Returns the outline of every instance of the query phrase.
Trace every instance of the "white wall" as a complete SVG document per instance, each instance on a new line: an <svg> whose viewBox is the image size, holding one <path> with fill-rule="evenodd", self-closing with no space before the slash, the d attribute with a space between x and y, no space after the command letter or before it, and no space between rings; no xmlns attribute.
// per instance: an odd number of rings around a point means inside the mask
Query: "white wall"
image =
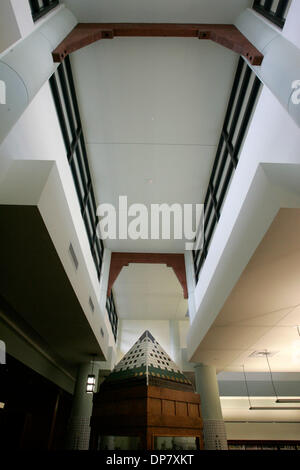
<svg viewBox="0 0 300 470"><path fill-rule="evenodd" d="M180 348L183 349L187 347L187 336L190 324L188 319L181 321L179 321L179 325L180 343Z"/></svg>
<svg viewBox="0 0 300 470"><path fill-rule="evenodd" d="M10 0L19 29L22 37L27 36L33 30L35 26L32 17L30 5L28 0Z"/></svg>
<svg viewBox="0 0 300 470"><path fill-rule="evenodd" d="M234 230L235 225L240 214L249 192L257 177L258 169L261 163L300 164L299 146L300 142L300 136L299 129L269 90L264 87L255 112L247 138L240 156L239 164L233 178L222 212L221 217L212 241L206 261L203 268L195 292L197 310L220 260L220 255L224 253L229 238Z"/></svg>
<svg viewBox="0 0 300 470"><path fill-rule="evenodd" d="M300 31L299 26L300 6L300 2L297 0L292 0L291 6L290 7L285 25L283 29L283 36L285 37L299 48L300 48Z"/></svg>
<svg viewBox="0 0 300 470"><path fill-rule="evenodd" d="M215 232L195 290L196 315L191 316L191 326L188 337L188 353L190 359L197 360L196 350L217 316L226 299L277 213L280 207L300 207L300 197L299 186L296 182L300 168L300 132L297 126L270 91L264 87L258 102L240 157L239 164L232 180L222 211L221 217ZM289 27L289 38L296 40L299 36L297 24L293 20L286 22Z"/></svg>
<svg viewBox="0 0 300 470"><path fill-rule="evenodd" d="M0 5L0 53L7 49L11 45L21 38L21 34L10 0L1 0Z"/></svg>
<svg viewBox="0 0 300 470"><path fill-rule="evenodd" d="M108 323L106 310L99 308L100 287L90 249L71 172L69 167L49 83L45 84L36 96L0 147L0 170L1 176L0 203L5 204L37 205L40 211L55 247L76 294L94 333L105 355L109 344L113 344L111 329ZM72 242L79 261L79 269L75 271L68 252L69 242ZM93 316L88 303L90 295L96 308ZM100 334L101 326L105 334L104 340Z"/></svg>

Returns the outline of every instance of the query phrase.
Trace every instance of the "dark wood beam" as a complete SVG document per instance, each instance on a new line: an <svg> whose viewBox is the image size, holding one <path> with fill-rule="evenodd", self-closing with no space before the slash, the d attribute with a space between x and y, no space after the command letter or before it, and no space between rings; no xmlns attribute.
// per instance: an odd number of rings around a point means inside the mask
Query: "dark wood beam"
<svg viewBox="0 0 300 470"><path fill-rule="evenodd" d="M157 264L166 264L167 266L172 268L183 289L184 298L188 298L187 284L186 277L184 254L155 253L133 253L113 252L111 256L111 261L107 295L110 296L113 285L124 266L127 266L132 263Z"/></svg>
<svg viewBox="0 0 300 470"><path fill-rule="evenodd" d="M245 57L253 65L261 65L264 56L253 45L234 25L222 24L194 24L146 23L79 23L63 41L58 46L53 52L53 56L54 62L62 62L67 55L99 40L104 39L111 39L115 37L192 37L207 40L211 40Z"/></svg>
<svg viewBox="0 0 300 470"><path fill-rule="evenodd" d="M262 62L264 57L263 55L233 24L230 29L215 28L205 30L205 24L199 33L199 39L209 39L235 52L244 57L253 65L259 66Z"/></svg>
<svg viewBox="0 0 300 470"><path fill-rule="evenodd" d="M66 37L57 47L52 53L53 58L54 62L62 62L67 55L95 42L102 39L108 39L113 38L113 31L111 30L104 29L99 26L95 26L91 27L91 24L78 24Z"/></svg>

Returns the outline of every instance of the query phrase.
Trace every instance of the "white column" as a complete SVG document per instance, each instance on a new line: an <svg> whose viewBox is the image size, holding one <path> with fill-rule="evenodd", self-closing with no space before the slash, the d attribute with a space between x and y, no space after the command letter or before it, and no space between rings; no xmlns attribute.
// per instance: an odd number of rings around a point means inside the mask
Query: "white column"
<svg viewBox="0 0 300 470"><path fill-rule="evenodd" d="M91 362L79 365L75 389L69 427L68 448L74 450L89 450L90 428L90 419L92 414L93 402L93 394L86 393L86 384L88 375L91 374L92 368L92 363ZM97 382L99 367L98 363L94 363L93 369L93 373L96 377L96 391L97 389Z"/></svg>
<svg viewBox="0 0 300 470"><path fill-rule="evenodd" d="M170 334L170 353L171 357L176 364L181 368L182 368L182 361L180 343L179 322L178 320L170 320L169 322Z"/></svg>
<svg viewBox="0 0 300 470"><path fill-rule="evenodd" d="M186 277L187 281L188 297L188 303L189 315L190 323L192 322L196 314L195 293L196 283L195 279L194 266L192 251L186 251L184 257L185 255Z"/></svg>
<svg viewBox="0 0 300 470"><path fill-rule="evenodd" d="M1 40L2 34L0 32L0 50L7 47L1 56L0 61L0 80L5 81L9 106L4 104L0 108L0 142L1 144L25 110L44 84L46 83L57 68L58 64L53 62L53 58L51 52L70 32L75 27L78 22L73 13L62 4L53 15L49 15L45 21L40 23L40 26L33 29L32 33L18 41L12 48L8 48L10 43L21 34L16 25L15 26L16 31L9 40L9 44L7 45ZM9 19L11 15L14 17L11 4L9 3L10 11L6 12L5 19L8 15L7 24L11 23ZM2 25L3 21L0 21L0 29L3 30Z"/></svg>
<svg viewBox="0 0 300 470"><path fill-rule="evenodd" d="M201 410L203 421L204 445L205 450L228 450L225 424L223 419L219 394L219 390L217 380L216 371L215 367L198 364L195 367L196 392L200 394L201 404Z"/></svg>
<svg viewBox="0 0 300 470"><path fill-rule="evenodd" d="M10 0L19 29L22 37L24 37L31 33L35 27L32 17L30 5L28 0Z"/></svg>
<svg viewBox="0 0 300 470"><path fill-rule="evenodd" d="M259 51L263 53L264 57L261 66L252 66L252 68L262 82L269 88L272 93L279 101L299 127L300 125L300 107L297 100L294 95L293 91L296 92L297 99L299 87L296 83L296 89L292 88L292 84L299 79L300 49L293 44L284 37L271 23L264 19L263 15L258 15L254 10L247 8L236 20L235 25ZM293 2L292 7L291 15L298 12L294 5L299 2ZM297 21L297 30L299 29ZM292 36L295 41L295 35Z"/></svg>
<svg viewBox="0 0 300 470"><path fill-rule="evenodd" d="M100 280L100 296L99 300L101 311L105 311L106 306L107 294L108 283L110 270L111 258L111 250L105 248L102 263L101 275Z"/></svg>

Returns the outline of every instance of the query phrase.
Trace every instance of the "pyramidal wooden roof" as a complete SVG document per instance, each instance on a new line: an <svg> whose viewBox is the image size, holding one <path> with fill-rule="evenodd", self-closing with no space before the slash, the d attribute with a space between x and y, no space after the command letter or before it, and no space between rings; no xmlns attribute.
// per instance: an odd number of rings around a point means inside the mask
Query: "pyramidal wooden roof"
<svg viewBox="0 0 300 470"><path fill-rule="evenodd" d="M145 331L123 358L115 367L109 376L105 379L105 386L123 383L129 383L144 382L148 385L157 385L179 389L191 389L193 384L186 378L180 369L164 350L151 334L149 331Z"/></svg>

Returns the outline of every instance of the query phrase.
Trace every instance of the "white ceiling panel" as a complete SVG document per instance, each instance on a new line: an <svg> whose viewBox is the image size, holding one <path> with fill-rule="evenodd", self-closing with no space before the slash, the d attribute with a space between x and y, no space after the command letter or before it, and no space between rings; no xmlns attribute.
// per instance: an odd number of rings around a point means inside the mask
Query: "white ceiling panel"
<svg viewBox="0 0 300 470"><path fill-rule="evenodd" d="M282 326L295 327L295 325L299 325L300 327L300 306L298 305L291 309L290 308L290 313L287 314L282 320L278 322L278 326Z"/></svg>
<svg viewBox="0 0 300 470"><path fill-rule="evenodd" d="M172 269L160 264L131 264L127 267L124 267L118 277L114 284L113 290L117 308L118 314L121 319L140 320L150 319L155 320L160 320L173 319L184 320L187 310L187 301L183 297L183 292L180 284Z"/></svg>
<svg viewBox="0 0 300 470"><path fill-rule="evenodd" d="M109 203L118 208L119 195L128 196L128 204L139 203L147 205L165 203L170 204L203 203L226 109L237 61L237 55L209 41L187 38L120 38L109 41L100 41L72 54L72 62L96 198L99 203ZM184 240L172 240L106 240L106 246L114 251L147 251L184 252Z"/></svg>
<svg viewBox="0 0 300 470"><path fill-rule="evenodd" d="M215 326L228 326L232 325L237 326L247 326L251 327L252 326L271 327L276 325L282 321L285 322L285 319L289 317L289 313L292 311L291 307L286 309L280 309L279 311L275 311L264 314L255 315L254 311L254 315L245 320L239 321L229 322L225 320L219 319L215 322ZM299 321L300 323L300 318Z"/></svg>
<svg viewBox="0 0 300 470"><path fill-rule="evenodd" d="M247 327L228 326L226 327L213 327L208 333L202 342L199 350L212 349L226 349L235 350L249 349L249 348L257 338L262 336L268 331L268 327L261 327L257 326Z"/></svg>
<svg viewBox="0 0 300 470"><path fill-rule="evenodd" d="M217 145L237 61L236 54L210 41L200 41L195 38L118 38L111 40L97 42L72 54L72 61L85 131L86 142L104 144L111 143L160 144Z"/></svg>
<svg viewBox="0 0 300 470"><path fill-rule="evenodd" d="M178 22L233 23L237 16L246 8L251 6L251 0L226 0L226 8L224 8L224 0L151 0L151 2L143 0L64 0L64 2L75 14L80 21L85 22L94 22L98 21L107 22L111 21L130 22Z"/></svg>
<svg viewBox="0 0 300 470"><path fill-rule="evenodd" d="M283 372L300 371L300 337L296 327L300 324L300 292L299 288L300 270L300 209L281 209L266 234L225 303L216 320L201 344L197 361L207 361L216 365L220 371L224 366L226 370L240 370L243 363L247 371L268 371L268 366L265 358L249 357L254 351L272 351L277 353L269 359L272 371ZM219 352L226 350L227 354L220 355Z"/></svg>

